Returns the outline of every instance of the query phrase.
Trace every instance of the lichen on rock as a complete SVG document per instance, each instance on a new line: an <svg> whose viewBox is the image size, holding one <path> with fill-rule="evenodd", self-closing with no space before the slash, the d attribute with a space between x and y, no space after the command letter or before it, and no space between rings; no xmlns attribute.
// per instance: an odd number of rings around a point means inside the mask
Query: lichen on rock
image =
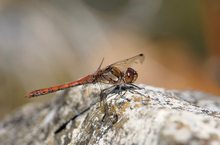
<svg viewBox="0 0 220 145"><path fill-rule="evenodd" d="M38 145L47 144L71 145L98 144L106 145L111 144L122 144L131 145L135 144L158 145L180 145L220 144L220 98L196 91L186 91L170 90L143 85L137 85L141 88L134 91L125 90L121 93L109 94L106 101L107 109L103 107L99 101L100 94L99 89L92 85L86 87L80 86L58 94L57 96L50 101L45 103L27 105L7 117L0 122L0 144L15 145L13 144L24 145L34 144ZM56 133L57 129L72 118L72 119L66 126Z"/></svg>

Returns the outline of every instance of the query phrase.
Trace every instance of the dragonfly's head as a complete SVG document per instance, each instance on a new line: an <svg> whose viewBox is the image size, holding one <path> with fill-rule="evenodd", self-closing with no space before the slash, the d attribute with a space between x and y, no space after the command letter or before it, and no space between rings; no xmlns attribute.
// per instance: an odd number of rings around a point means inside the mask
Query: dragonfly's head
<svg viewBox="0 0 220 145"><path fill-rule="evenodd" d="M135 82L138 77L138 73L133 69L129 67L126 71L124 75L124 82L129 84Z"/></svg>

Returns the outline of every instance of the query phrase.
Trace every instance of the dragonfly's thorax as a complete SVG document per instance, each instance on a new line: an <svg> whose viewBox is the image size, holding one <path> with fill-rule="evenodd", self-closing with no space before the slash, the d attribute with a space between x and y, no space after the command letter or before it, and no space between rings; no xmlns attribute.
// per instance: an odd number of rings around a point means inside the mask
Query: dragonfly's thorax
<svg viewBox="0 0 220 145"><path fill-rule="evenodd" d="M98 74L100 79L99 81L103 83L119 84L120 83L124 80L122 79L124 75L125 74L116 67L112 66L110 67L108 67L101 72L100 71L100 75Z"/></svg>
<svg viewBox="0 0 220 145"><path fill-rule="evenodd" d="M129 84L135 82L138 76L137 72L134 69L130 68L126 68L128 69L124 72L119 69L119 68L112 66L110 66L103 70L99 72L98 72L97 76L97 80L100 82L105 83L118 84L125 83Z"/></svg>

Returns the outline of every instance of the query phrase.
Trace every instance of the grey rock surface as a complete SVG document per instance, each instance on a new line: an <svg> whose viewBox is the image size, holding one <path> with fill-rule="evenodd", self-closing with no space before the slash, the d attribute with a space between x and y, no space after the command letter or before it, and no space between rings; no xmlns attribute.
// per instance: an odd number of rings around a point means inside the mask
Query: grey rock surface
<svg viewBox="0 0 220 145"><path fill-rule="evenodd" d="M133 91L129 89L120 93L109 94L106 103L105 107L99 102L100 92L96 85L89 85L76 87L63 92L59 92L52 100L45 103L35 104L31 103L11 114L0 122L0 144L3 145L66 145L83 145L87 144L91 145L95 144L106 145L112 144L141 145L220 145L220 97L214 96L200 92L194 91L187 91L169 90L143 85L137 85L143 89ZM57 133L55 133L61 126L73 117L73 119L68 124Z"/></svg>

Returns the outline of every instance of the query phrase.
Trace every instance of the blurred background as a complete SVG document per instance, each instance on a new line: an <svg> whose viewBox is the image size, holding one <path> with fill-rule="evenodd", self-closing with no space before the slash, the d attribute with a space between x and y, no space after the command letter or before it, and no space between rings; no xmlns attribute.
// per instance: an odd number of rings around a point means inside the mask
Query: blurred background
<svg viewBox="0 0 220 145"><path fill-rule="evenodd" d="M159 87L171 89L187 89L200 90L215 95L220 95L220 1L216 0L149 0L68 0L0 0L0 118L26 103L48 99L54 95L48 95L34 99L27 99L23 97L32 90L70 82L95 71L104 56L104 66L119 60L133 56L143 52L146 58L144 64L137 66L139 77L137 82Z"/></svg>

